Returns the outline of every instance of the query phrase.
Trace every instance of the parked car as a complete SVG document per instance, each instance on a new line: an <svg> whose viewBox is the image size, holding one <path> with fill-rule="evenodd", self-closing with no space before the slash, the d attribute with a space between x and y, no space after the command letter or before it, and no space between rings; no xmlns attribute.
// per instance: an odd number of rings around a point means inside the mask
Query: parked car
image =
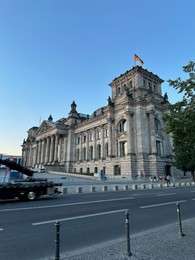
<svg viewBox="0 0 195 260"><path fill-rule="evenodd" d="M99 173L94 173L94 177L101 177L101 174Z"/></svg>
<svg viewBox="0 0 195 260"><path fill-rule="evenodd" d="M43 168L39 169L38 170L39 173L44 173L45 171L45 169Z"/></svg>

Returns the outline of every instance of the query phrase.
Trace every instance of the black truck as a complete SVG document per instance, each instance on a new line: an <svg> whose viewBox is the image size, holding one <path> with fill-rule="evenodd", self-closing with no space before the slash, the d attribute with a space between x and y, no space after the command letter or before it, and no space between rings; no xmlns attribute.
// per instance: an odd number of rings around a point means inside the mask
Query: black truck
<svg viewBox="0 0 195 260"><path fill-rule="evenodd" d="M14 180L11 180L5 183L0 183L0 199L4 200L7 199L11 199L18 198L23 201L26 200L30 200L30 201L34 200L39 197L45 195L50 195L59 194L60 192L57 188L63 184L59 183L55 183L52 181L48 181L47 179L41 178L33 178L33 176L34 172L31 170L8 159L5 160L0 158L0 164L4 165L10 169L12 170L16 170L17 172L21 173L21 175L27 177L25 178L18 179Z"/></svg>

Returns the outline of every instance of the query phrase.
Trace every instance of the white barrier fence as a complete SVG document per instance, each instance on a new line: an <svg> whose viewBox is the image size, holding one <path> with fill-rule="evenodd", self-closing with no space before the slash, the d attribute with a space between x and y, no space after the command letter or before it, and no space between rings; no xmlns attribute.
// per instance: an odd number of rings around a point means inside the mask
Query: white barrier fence
<svg viewBox="0 0 195 260"><path fill-rule="evenodd" d="M157 183L137 184L113 184L103 185L99 184L95 185L89 185L75 186L77 185L71 186L65 186L59 187L59 189L62 193L63 194L71 194L88 193L93 192L91 193L98 192L117 191L135 190L140 189L150 189L163 188L176 187L195 186L195 182L180 182L176 183L169 183L171 184L163 183Z"/></svg>

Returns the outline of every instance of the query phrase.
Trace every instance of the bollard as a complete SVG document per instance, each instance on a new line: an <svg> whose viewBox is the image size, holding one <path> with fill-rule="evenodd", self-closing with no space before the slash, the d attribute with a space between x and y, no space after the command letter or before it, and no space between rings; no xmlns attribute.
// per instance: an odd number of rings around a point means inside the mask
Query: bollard
<svg viewBox="0 0 195 260"><path fill-rule="evenodd" d="M180 209L180 205L177 201L176 207L177 205L177 213L179 225L180 235L183 236L184 236L183 232L182 231L182 227L181 216Z"/></svg>
<svg viewBox="0 0 195 260"><path fill-rule="evenodd" d="M102 191L108 191L108 187L106 186L102 186Z"/></svg>
<svg viewBox="0 0 195 260"><path fill-rule="evenodd" d="M124 186L124 190L128 190L128 185L124 185L123 188Z"/></svg>
<svg viewBox="0 0 195 260"><path fill-rule="evenodd" d="M133 190L136 190L138 188L136 184L133 184L132 187Z"/></svg>
<svg viewBox="0 0 195 260"><path fill-rule="evenodd" d="M55 224L56 228L56 238L54 242L55 242L55 260L60 260L60 222L57 221Z"/></svg>
<svg viewBox="0 0 195 260"><path fill-rule="evenodd" d="M113 190L115 191L118 191L118 186L113 186Z"/></svg>
<svg viewBox="0 0 195 260"><path fill-rule="evenodd" d="M129 212L130 211L126 210L125 215L126 219L126 223L125 227L126 231L126 252L127 256L131 256L132 254L130 250L130 239L129 224Z"/></svg>
<svg viewBox="0 0 195 260"><path fill-rule="evenodd" d="M77 193L82 193L82 187L77 187Z"/></svg>

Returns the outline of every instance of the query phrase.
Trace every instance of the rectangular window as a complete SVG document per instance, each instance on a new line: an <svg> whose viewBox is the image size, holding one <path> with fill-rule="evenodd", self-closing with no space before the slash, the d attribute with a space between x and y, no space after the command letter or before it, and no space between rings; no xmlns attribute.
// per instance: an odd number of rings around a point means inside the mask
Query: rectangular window
<svg viewBox="0 0 195 260"><path fill-rule="evenodd" d="M97 140L101 138L101 131L97 131L96 134L96 136Z"/></svg>
<svg viewBox="0 0 195 260"><path fill-rule="evenodd" d="M114 168L114 175L121 175L121 170L119 165L115 165Z"/></svg>
<svg viewBox="0 0 195 260"><path fill-rule="evenodd" d="M123 157L127 155L127 142L120 142L120 156Z"/></svg>
<svg viewBox="0 0 195 260"><path fill-rule="evenodd" d="M90 133L89 138L90 141L93 141L93 135L94 134Z"/></svg>

